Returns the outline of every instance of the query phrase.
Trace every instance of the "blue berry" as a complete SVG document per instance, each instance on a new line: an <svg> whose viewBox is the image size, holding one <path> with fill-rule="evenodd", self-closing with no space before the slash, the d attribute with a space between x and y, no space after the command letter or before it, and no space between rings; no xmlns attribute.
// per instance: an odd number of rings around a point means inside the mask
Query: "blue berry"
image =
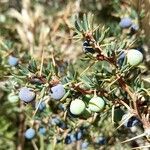
<svg viewBox="0 0 150 150"><path fill-rule="evenodd" d="M130 118L124 125L127 127L131 127L135 126L139 124L139 120L135 117L134 116Z"/></svg>
<svg viewBox="0 0 150 150"><path fill-rule="evenodd" d="M42 136L43 135L46 133L46 128L42 127L39 128L39 132Z"/></svg>
<svg viewBox="0 0 150 150"><path fill-rule="evenodd" d="M125 120L124 126L128 128L138 125L140 122L135 116L133 116L127 120L125 119L128 118L129 114L124 114L122 117L122 121L124 122Z"/></svg>
<svg viewBox="0 0 150 150"><path fill-rule="evenodd" d="M53 117L51 120L51 124L54 125L58 126L59 127L64 130L65 129L67 129L67 127L66 123L62 121L59 117Z"/></svg>
<svg viewBox="0 0 150 150"><path fill-rule="evenodd" d="M51 93L50 94L53 99L58 100L62 98L65 94L66 93L64 88L62 84L57 84L57 85L51 88Z"/></svg>
<svg viewBox="0 0 150 150"><path fill-rule="evenodd" d="M58 107L60 110L65 111L66 110L66 106L63 104L61 102L58 106Z"/></svg>
<svg viewBox="0 0 150 150"><path fill-rule="evenodd" d="M72 142L75 142L76 141L76 137L75 134L71 134L70 137Z"/></svg>
<svg viewBox="0 0 150 150"><path fill-rule="evenodd" d="M139 27L138 25L134 24L132 24L131 27L131 32L135 32L138 31Z"/></svg>
<svg viewBox="0 0 150 150"><path fill-rule="evenodd" d="M106 144L106 140L105 137L101 136L96 138L96 143L100 145L105 145Z"/></svg>
<svg viewBox="0 0 150 150"><path fill-rule="evenodd" d="M59 124L58 123L58 127L59 127L64 130L68 128L67 127L66 123L61 120Z"/></svg>
<svg viewBox="0 0 150 150"><path fill-rule="evenodd" d="M126 28L127 28L131 26L132 24L132 22L130 18L126 17L124 18L122 18L119 24L121 26L119 27Z"/></svg>
<svg viewBox="0 0 150 150"><path fill-rule="evenodd" d="M37 108L38 106L38 110L43 111L46 107L46 106L45 102L42 101L39 105L39 102L36 103L36 110Z"/></svg>
<svg viewBox="0 0 150 150"><path fill-rule="evenodd" d="M80 130L76 132L76 140L81 140L83 137L83 132Z"/></svg>
<svg viewBox="0 0 150 150"><path fill-rule="evenodd" d="M90 44L87 40L85 41L84 41L83 45L83 49L85 53L89 53L87 52L91 53L95 53L94 49L93 49Z"/></svg>
<svg viewBox="0 0 150 150"><path fill-rule="evenodd" d="M65 139L65 144L71 144L72 142L70 135L71 134L68 134Z"/></svg>
<svg viewBox="0 0 150 150"><path fill-rule="evenodd" d="M81 149L83 150L87 150L89 143L87 141L83 141L85 142L81 143Z"/></svg>
<svg viewBox="0 0 150 150"><path fill-rule="evenodd" d="M19 59L13 56L9 56L8 61L9 65L12 66L16 66L18 63Z"/></svg>
<svg viewBox="0 0 150 150"><path fill-rule="evenodd" d="M126 52L122 52L118 59L118 62L119 66L123 66L122 65L125 59L126 54L124 53Z"/></svg>
<svg viewBox="0 0 150 150"><path fill-rule="evenodd" d="M143 55L144 51L143 47L137 47L139 48L134 48L139 51L140 51Z"/></svg>
<svg viewBox="0 0 150 150"><path fill-rule="evenodd" d="M29 91L31 90L26 87L24 87L20 89L19 96L20 99L25 102L32 102L30 101L34 100L35 96L35 93L31 91Z"/></svg>
<svg viewBox="0 0 150 150"><path fill-rule="evenodd" d="M53 117L51 120L51 124L53 125L57 125L61 122L60 118L56 117Z"/></svg>
<svg viewBox="0 0 150 150"><path fill-rule="evenodd" d="M32 128L28 128L30 129L27 129L25 133L25 137L30 140L31 139L33 139L35 135L35 130Z"/></svg>

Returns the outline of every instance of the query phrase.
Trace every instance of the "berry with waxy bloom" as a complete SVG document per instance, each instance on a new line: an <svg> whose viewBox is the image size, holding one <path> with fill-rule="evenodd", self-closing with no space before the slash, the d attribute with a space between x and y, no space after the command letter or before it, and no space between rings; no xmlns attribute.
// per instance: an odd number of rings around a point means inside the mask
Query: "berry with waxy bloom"
<svg viewBox="0 0 150 150"><path fill-rule="evenodd" d="M24 135L26 136L24 137L30 140L34 138L35 134L35 130L32 128L28 128L30 129L27 129Z"/></svg>
<svg viewBox="0 0 150 150"><path fill-rule="evenodd" d="M29 102L30 102L35 99L35 93L28 88L26 87L22 87L20 90L19 94L19 98L23 101L28 103Z"/></svg>
<svg viewBox="0 0 150 150"><path fill-rule="evenodd" d="M36 110L38 107L38 110L43 111L46 107L46 106L45 102L42 101L41 103L40 101L40 105L38 101L36 104Z"/></svg>
<svg viewBox="0 0 150 150"><path fill-rule="evenodd" d="M83 49L85 53L95 53L94 49L92 47L89 42L90 41L85 40L87 41L84 41L83 45Z"/></svg>
<svg viewBox="0 0 150 150"><path fill-rule="evenodd" d="M131 26L132 25L132 21L129 17L125 17L123 18L122 18L119 24L121 28L127 28Z"/></svg>
<svg viewBox="0 0 150 150"><path fill-rule="evenodd" d="M51 90L50 94L53 99L58 100L62 98L65 94L66 93L64 88L62 84L57 84L57 85L52 87Z"/></svg>
<svg viewBox="0 0 150 150"><path fill-rule="evenodd" d="M41 135L45 135L46 131L46 128L45 127L41 127L39 128L39 132Z"/></svg>
<svg viewBox="0 0 150 150"><path fill-rule="evenodd" d="M97 136L95 142L100 145L102 145L106 144L106 138L102 136L99 136L98 138Z"/></svg>
<svg viewBox="0 0 150 150"><path fill-rule="evenodd" d="M18 63L19 59L13 56L9 56L8 61L9 65L12 66L16 66Z"/></svg>

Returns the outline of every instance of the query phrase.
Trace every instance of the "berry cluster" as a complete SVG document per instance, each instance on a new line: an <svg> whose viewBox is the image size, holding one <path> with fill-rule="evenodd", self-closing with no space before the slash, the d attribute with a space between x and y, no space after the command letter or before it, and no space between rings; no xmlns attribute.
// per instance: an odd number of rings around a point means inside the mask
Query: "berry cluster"
<svg viewBox="0 0 150 150"><path fill-rule="evenodd" d="M111 128L121 123L127 128L143 124L143 129L145 130L144 125L150 125L145 121L147 118L146 114L148 111L145 103L140 100L150 91L145 89L144 89L138 78L138 72L136 76L136 82L132 81L132 76L130 71L138 69L138 65L144 60L144 54L141 48L135 48L140 44L135 45L129 38L124 40L124 36L133 37L138 34L131 35L121 34L128 32L130 28L131 33L136 33L139 29L138 25L134 23L132 19L128 17L123 17L118 25L119 29L122 33L118 34L118 39L111 37L107 37L107 29L90 25L88 19L86 22L87 17L85 15L83 21L77 21L76 25L79 36L76 37L82 37L83 44L79 46L83 49L85 56L81 61L84 61L80 64L79 60L75 65L64 61L59 55L59 53L54 54L50 52L50 61L47 61L46 52L43 50L42 58L40 63L36 60L31 60L28 65L28 56L25 64L20 58L10 55L8 59L9 69L14 71L14 77L18 83L17 85L13 87L12 93L8 95L8 99L11 103L19 101L21 112L25 112L27 120L24 124L28 127L27 128L23 135L26 139L31 140L39 136L41 141L49 141L54 140L54 146L59 143L72 144L72 145L79 144L81 149L85 150L92 145L96 149L100 147L100 146L105 149L105 145L117 140L111 137L113 132L116 132ZM131 113L131 118L127 118L129 114L125 114L128 108ZM148 130L145 131L146 135L150 135ZM118 109L122 110L122 113L116 110Z"/></svg>
<svg viewBox="0 0 150 150"><path fill-rule="evenodd" d="M134 33L138 31L139 30L139 26L136 24L132 22L131 18L127 17L123 17L125 18L122 18L119 24L121 28L129 28L130 27L131 34L132 33Z"/></svg>

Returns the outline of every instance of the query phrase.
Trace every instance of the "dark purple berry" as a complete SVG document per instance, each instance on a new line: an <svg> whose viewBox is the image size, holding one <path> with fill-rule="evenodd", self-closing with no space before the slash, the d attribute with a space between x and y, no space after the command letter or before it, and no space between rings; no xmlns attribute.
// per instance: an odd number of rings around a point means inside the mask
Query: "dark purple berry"
<svg viewBox="0 0 150 150"><path fill-rule="evenodd" d="M89 143L87 141L83 141L85 142L81 143L81 150L87 150L88 148Z"/></svg>
<svg viewBox="0 0 150 150"><path fill-rule="evenodd" d="M70 134L71 141L74 142L76 141L76 137L75 134Z"/></svg>
<svg viewBox="0 0 150 150"><path fill-rule="evenodd" d="M84 41L83 46L83 51L86 53L95 53L94 49L92 47L88 41L86 41L88 40Z"/></svg>
<svg viewBox="0 0 150 150"><path fill-rule="evenodd" d="M13 56L9 56L8 61L9 65L12 66L16 66L18 63L19 59Z"/></svg>
<svg viewBox="0 0 150 150"><path fill-rule="evenodd" d="M119 57L118 60L119 67L120 65L121 67L124 61L126 56L125 52L122 52Z"/></svg>
<svg viewBox="0 0 150 150"><path fill-rule="evenodd" d="M23 101L28 103L29 102L30 102L35 99L35 93L28 88L26 87L22 87L20 90L19 94L19 98Z"/></svg>
<svg viewBox="0 0 150 150"><path fill-rule="evenodd" d="M139 27L138 25L134 24L133 23L130 29L132 34L133 33L134 33L138 31Z"/></svg>
<svg viewBox="0 0 150 150"><path fill-rule="evenodd" d="M97 137L95 142L100 145L105 145L106 143L106 138L102 136L98 137Z"/></svg>
<svg viewBox="0 0 150 150"><path fill-rule="evenodd" d="M132 116L131 118L124 123L124 126L128 128L138 125L140 122L135 116Z"/></svg>
<svg viewBox="0 0 150 150"><path fill-rule="evenodd" d="M65 144L71 144L72 142L70 135L71 134L68 134L65 139Z"/></svg>
<svg viewBox="0 0 150 150"><path fill-rule="evenodd" d="M42 127L39 128L39 132L41 135L45 135L46 131L46 128Z"/></svg>
<svg viewBox="0 0 150 150"><path fill-rule="evenodd" d="M77 130L75 134L76 136L76 140L81 140L83 137L83 131L82 130L78 130L78 132Z"/></svg>
<svg viewBox="0 0 150 150"><path fill-rule="evenodd" d="M131 26L132 24L132 22L130 18L126 17L124 18L122 18L119 24L121 28L127 28Z"/></svg>
<svg viewBox="0 0 150 150"><path fill-rule="evenodd" d="M36 110L38 107L38 110L43 111L46 107L46 106L45 102L42 101L39 105L39 102L36 103Z"/></svg>
<svg viewBox="0 0 150 150"><path fill-rule="evenodd" d="M51 124L54 125L58 125L61 121L59 117L53 117L51 120Z"/></svg>
<svg viewBox="0 0 150 150"><path fill-rule="evenodd" d="M65 94L66 92L62 84L57 84L57 85L51 88L51 90L50 94L52 98L56 100L60 100Z"/></svg>
<svg viewBox="0 0 150 150"><path fill-rule="evenodd" d="M28 128L30 129L27 129L24 135L25 137L26 138L30 140L34 138L35 134L35 130L32 128Z"/></svg>

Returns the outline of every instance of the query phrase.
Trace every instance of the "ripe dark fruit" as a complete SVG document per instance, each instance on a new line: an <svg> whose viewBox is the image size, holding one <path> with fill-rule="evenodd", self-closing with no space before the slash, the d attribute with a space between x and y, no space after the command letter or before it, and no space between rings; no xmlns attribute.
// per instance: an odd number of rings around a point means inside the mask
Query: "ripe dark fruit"
<svg viewBox="0 0 150 150"><path fill-rule="evenodd" d="M102 145L106 144L106 138L102 136L98 137L97 137L95 142L100 145Z"/></svg>
<svg viewBox="0 0 150 150"><path fill-rule="evenodd" d="M76 140L81 140L83 136L83 134L82 130L78 130L80 131L76 131L75 136L76 136Z"/></svg>
<svg viewBox="0 0 150 150"><path fill-rule="evenodd" d="M59 117L53 117L51 120L51 124L54 125L58 125L61 121Z"/></svg>
<svg viewBox="0 0 150 150"><path fill-rule="evenodd" d="M124 53L126 52L122 52L118 59L118 62L119 66L123 66L122 65L125 59L126 54Z"/></svg>
<svg viewBox="0 0 150 150"><path fill-rule="evenodd" d="M50 94L53 99L58 100L62 98L65 94L66 93L64 88L62 84L57 84L57 85L51 88L51 93Z"/></svg>
<svg viewBox="0 0 150 150"><path fill-rule="evenodd" d="M134 24L133 23L130 29L132 34L133 33L134 33L138 31L139 27L138 25Z"/></svg>
<svg viewBox="0 0 150 150"><path fill-rule="evenodd" d="M65 144L71 144L72 143L71 136L68 134L65 139Z"/></svg>
<svg viewBox="0 0 150 150"><path fill-rule="evenodd" d="M89 42L90 41L85 40L87 41L84 41L83 45L83 49L85 53L95 53L94 49L92 47Z"/></svg>
<svg viewBox="0 0 150 150"><path fill-rule="evenodd" d="M13 56L9 56L8 61L9 65L12 66L16 66L18 63L19 59Z"/></svg>
<svg viewBox="0 0 150 150"><path fill-rule="evenodd" d="M35 93L28 88L26 87L22 87L24 88L21 88L19 93L19 97L22 101L27 102L27 103L32 101L32 99L33 101L35 97Z"/></svg>
<svg viewBox="0 0 150 150"><path fill-rule="evenodd" d="M63 121L58 117L54 117L52 118L50 123L53 125L55 125L59 127L64 130L67 129L67 126L65 122Z"/></svg>
<svg viewBox="0 0 150 150"><path fill-rule="evenodd" d="M81 142L81 150L87 150L87 149L89 145L90 144L86 141L85 140L82 144Z"/></svg>
<svg viewBox="0 0 150 150"><path fill-rule="evenodd" d="M140 124L140 121L135 116L133 116L127 120L126 119L129 116L129 114L126 114L122 116L122 121L124 122L125 121L124 125L125 127L129 128ZM126 121L125 120L126 120Z"/></svg>
<svg viewBox="0 0 150 150"><path fill-rule="evenodd" d="M122 18L119 24L121 28L127 28L131 26L132 24L132 20L130 18L126 17L124 18Z"/></svg>
<svg viewBox="0 0 150 150"><path fill-rule="evenodd" d="M39 105L39 102L36 103L36 109L41 110L39 111L43 111L46 107L45 101L44 103L43 100Z"/></svg>
<svg viewBox="0 0 150 150"><path fill-rule="evenodd" d="M30 140L34 138L35 134L35 130L32 128L30 128L26 130L25 134L25 138L29 139Z"/></svg>
<svg viewBox="0 0 150 150"><path fill-rule="evenodd" d="M46 131L46 128L42 127L39 128L39 132L41 135L45 135Z"/></svg>
<svg viewBox="0 0 150 150"><path fill-rule="evenodd" d="M139 120L135 117L134 116L130 118L124 125L127 127L131 127L135 126L139 124Z"/></svg>

